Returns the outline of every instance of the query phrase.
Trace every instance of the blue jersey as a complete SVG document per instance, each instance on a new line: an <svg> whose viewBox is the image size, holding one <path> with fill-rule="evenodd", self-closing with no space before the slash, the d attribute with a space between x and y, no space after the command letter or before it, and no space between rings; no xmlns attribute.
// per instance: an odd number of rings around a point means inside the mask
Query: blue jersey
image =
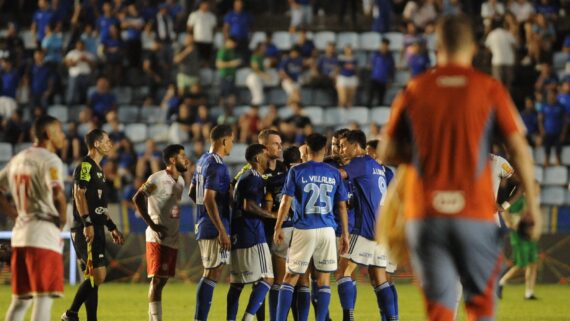
<svg viewBox="0 0 570 321"><path fill-rule="evenodd" d="M265 192L265 183L261 175L257 171L250 169L240 176L236 185L234 195L234 204L233 208L231 229L232 235L232 248L236 249L243 248L248 248L258 244L266 243L264 224L263 219L259 216L247 212L243 210L245 200L249 200L254 202L261 207Z"/></svg>
<svg viewBox="0 0 570 321"><path fill-rule="evenodd" d="M362 236L368 239L374 239L377 212L381 201L393 176L392 170L380 164L371 157L367 155L363 155L352 159L344 168L348 175L348 177L352 184L355 213L355 225L352 233Z"/></svg>
<svg viewBox="0 0 570 321"><path fill-rule="evenodd" d="M219 155L212 153L206 153L198 160L192 182L196 188L197 221L196 230L196 239L212 239L218 237L218 232L214 225L211 221L204 205L204 200L205 190L208 189L216 191L216 203L220 217L228 235L230 231L230 196L229 192L230 184L230 177L228 169Z"/></svg>
<svg viewBox="0 0 570 321"><path fill-rule="evenodd" d="M343 183L347 192L348 202L347 206L348 226L348 230L350 234L354 226L354 207L352 206L353 200L352 185L349 180L343 180ZM342 229L340 217L338 210L335 210L334 213L337 226L335 230L335 234L339 237L342 233ZM338 160L334 158L325 158L324 162L338 169L340 166Z"/></svg>
<svg viewBox="0 0 570 321"><path fill-rule="evenodd" d="M335 228L334 210L337 202L344 201L348 199L347 193L338 170L328 164L310 161L305 163L295 166L289 170L288 176L283 190L283 194L293 197L293 210L294 214L293 223L294 227L300 229L314 229L328 227Z"/></svg>

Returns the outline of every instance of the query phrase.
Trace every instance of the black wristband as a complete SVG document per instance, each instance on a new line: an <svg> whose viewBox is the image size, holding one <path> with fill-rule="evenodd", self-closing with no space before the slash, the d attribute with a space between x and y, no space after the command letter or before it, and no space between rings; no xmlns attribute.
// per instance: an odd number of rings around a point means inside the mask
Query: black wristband
<svg viewBox="0 0 570 321"><path fill-rule="evenodd" d="M88 227L93 225L93 222L91 220L90 215L85 215L87 216L80 216L80 218L82 222L85 227Z"/></svg>
<svg viewBox="0 0 570 321"><path fill-rule="evenodd" d="M117 227L113 221L112 221L110 217L109 217L106 222L106 226L108 230L109 231L111 232L112 231L116 229L117 229Z"/></svg>

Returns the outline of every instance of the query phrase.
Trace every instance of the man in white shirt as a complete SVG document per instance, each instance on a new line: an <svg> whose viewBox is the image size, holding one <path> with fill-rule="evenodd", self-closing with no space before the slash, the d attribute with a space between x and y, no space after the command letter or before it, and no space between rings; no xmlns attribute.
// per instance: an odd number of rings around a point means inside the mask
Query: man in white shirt
<svg viewBox="0 0 570 321"><path fill-rule="evenodd" d="M86 102L86 97L87 90L90 84L90 76L93 70L96 58L89 52L85 49L85 45L80 39L76 44L75 49L70 51L65 57L65 63L69 71L69 75L68 86L66 96L67 105L72 105Z"/></svg>
<svg viewBox="0 0 570 321"><path fill-rule="evenodd" d="M526 0L517 0L512 2L511 2L509 6L509 10L513 13L517 20L517 22L522 23L527 21L535 12L534 8L532 4Z"/></svg>
<svg viewBox="0 0 570 321"><path fill-rule="evenodd" d="M212 55L214 36L214 32L217 22L215 15L209 11L209 5L207 0L203 0L200 5L198 10L190 14L187 22L188 32L193 34L199 55L201 61L208 63Z"/></svg>
<svg viewBox="0 0 570 321"><path fill-rule="evenodd" d="M175 273L179 235L179 226L180 210L179 205L184 187L183 174L188 170L189 162L182 145L168 145L163 152L163 160L167 168L151 175L146 182L138 191L133 198L134 204L144 220L149 226L146 231L146 246L147 274L151 280L149 294L149 321L162 321L162 307L161 302L162 290L169 277L173 277Z"/></svg>
<svg viewBox="0 0 570 321"><path fill-rule="evenodd" d="M485 46L492 52L492 73L495 78L503 82L504 85L510 90L514 76L515 56L515 49L517 44L516 40L512 34L504 28L500 22L496 22L496 26L493 31L490 32L485 41Z"/></svg>
<svg viewBox="0 0 570 321"><path fill-rule="evenodd" d="M489 1L483 3L481 7L481 17L486 20L489 19L496 19L502 17L505 13L505 8L503 4L497 0L487 0Z"/></svg>

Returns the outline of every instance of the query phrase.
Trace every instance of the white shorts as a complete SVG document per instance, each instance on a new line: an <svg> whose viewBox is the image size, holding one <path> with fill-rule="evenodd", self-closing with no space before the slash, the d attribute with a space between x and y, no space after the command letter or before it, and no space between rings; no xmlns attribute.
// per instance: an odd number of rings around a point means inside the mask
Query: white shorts
<svg viewBox="0 0 570 321"><path fill-rule="evenodd" d="M386 268L386 272L389 273L395 273L397 269L397 264L392 262L389 258Z"/></svg>
<svg viewBox="0 0 570 321"><path fill-rule="evenodd" d="M202 262L204 269L213 269L225 264L229 264L229 251L221 250L220 245L217 239L203 239L198 241L198 243L201 255Z"/></svg>
<svg viewBox="0 0 570 321"><path fill-rule="evenodd" d="M326 228L308 229L294 229L292 234L291 243L288 251L287 262L287 268L289 272L297 274L305 274L312 258L316 270L322 272L333 272L337 270L337 255L335 231L331 226Z"/></svg>
<svg viewBox="0 0 570 321"><path fill-rule="evenodd" d="M282 87L286 94L290 96L291 95L296 91L300 90L300 84L290 79L284 79L282 82Z"/></svg>
<svg viewBox="0 0 570 321"><path fill-rule="evenodd" d="M264 278L272 278L274 277L270 252L267 243L262 243L248 248L231 250L231 256L230 283L252 283Z"/></svg>
<svg viewBox="0 0 570 321"><path fill-rule="evenodd" d="M340 75L337 77L337 81L336 83L337 87L351 88L355 88L358 87L358 77L354 76L348 77Z"/></svg>
<svg viewBox="0 0 570 321"><path fill-rule="evenodd" d="M358 264L366 266L381 267L385 268L388 263L388 256L385 247L372 240L366 238L352 233L351 237L348 254L350 260Z"/></svg>
<svg viewBox="0 0 570 321"><path fill-rule="evenodd" d="M279 245L278 245L274 243L272 245L271 252L275 255L282 258L287 258L287 252L291 242L291 239L293 231L293 227L285 227L287 228L282 228L283 242Z"/></svg>

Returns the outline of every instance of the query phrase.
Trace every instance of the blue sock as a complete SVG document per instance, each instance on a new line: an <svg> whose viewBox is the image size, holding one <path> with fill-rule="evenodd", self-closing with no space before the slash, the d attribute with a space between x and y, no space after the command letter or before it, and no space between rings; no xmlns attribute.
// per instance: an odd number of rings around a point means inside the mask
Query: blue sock
<svg viewBox="0 0 570 321"><path fill-rule="evenodd" d="M398 318L395 312L394 307L394 298L392 290L389 283L386 282L374 288L377 299L378 305L382 313L386 315L386 320L391 321L397 320Z"/></svg>
<svg viewBox="0 0 570 321"><path fill-rule="evenodd" d="M202 277L198 285L197 289L196 310L194 320L206 321L207 320L212 300L214 289L216 285L215 281Z"/></svg>
<svg viewBox="0 0 570 321"><path fill-rule="evenodd" d="M317 311L317 303L318 289L318 285L316 279L312 279L311 282L311 303L312 303L315 315L315 319L316 319Z"/></svg>
<svg viewBox="0 0 570 321"><path fill-rule="evenodd" d="M357 283L354 279L353 281L354 291L354 297L353 301L354 301L353 307L355 307L357 298Z"/></svg>
<svg viewBox="0 0 570 321"><path fill-rule="evenodd" d="M231 283L228 291L227 298L227 315L226 320L236 320L238 311L239 303L239 299L244 286L243 284L235 283Z"/></svg>
<svg viewBox="0 0 570 321"><path fill-rule="evenodd" d="M298 293L297 288L294 289L291 306L291 311L293 318L294 321L298 321L298 312L297 295Z"/></svg>
<svg viewBox="0 0 570 321"><path fill-rule="evenodd" d="M271 287L268 283L264 281L259 281L253 288L253 290L250 296L248 305L245 311L250 314L255 315L265 299L265 295L266 296Z"/></svg>
<svg viewBox="0 0 570 321"><path fill-rule="evenodd" d="M311 303L311 293L309 287L301 286L296 289L297 313L297 321L307 321L309 316L310 309Z"/></svg>
<svg viewBox="0 0 570 321"><path fill-rule="evenodd" d="M398 296L396 288L394 283L390 283L390 287L392 291L394 299L394 309L396 317L399 317L399 311L398 300Z"/></svg>
<svg viewBox="0 0 570 321"><path fill-rule="evenodd" d="M279 291L281 286L281 284L273 284L270 291L269 296L269 307L270 321L276 321L277 306L278 304Z"/></svg>
<svg viewBox="0 0 570 321"><path fill-rule="evenodd" d="M337 281L339 298L343 309L343 321L354 321L354 295L355 297L354 290L355 292L354 284L350 277L343 277Z"/></svg>
<svg viewBox="0 0 570 321"><path fill-rule="evenodd" d="M323 287L319 287L317 301L317 316L316 321L324 321L327 319L329 306L330 305L331 295L330 286L321 286Z"/></svg>
<svg viewBox="0 0 570 321"><path fill-rule="evenodd" d="M291 284L283 283L279 291L279 295L277 308L276 321L287 321L289 310L291 306L294 288Z"/></svg>

